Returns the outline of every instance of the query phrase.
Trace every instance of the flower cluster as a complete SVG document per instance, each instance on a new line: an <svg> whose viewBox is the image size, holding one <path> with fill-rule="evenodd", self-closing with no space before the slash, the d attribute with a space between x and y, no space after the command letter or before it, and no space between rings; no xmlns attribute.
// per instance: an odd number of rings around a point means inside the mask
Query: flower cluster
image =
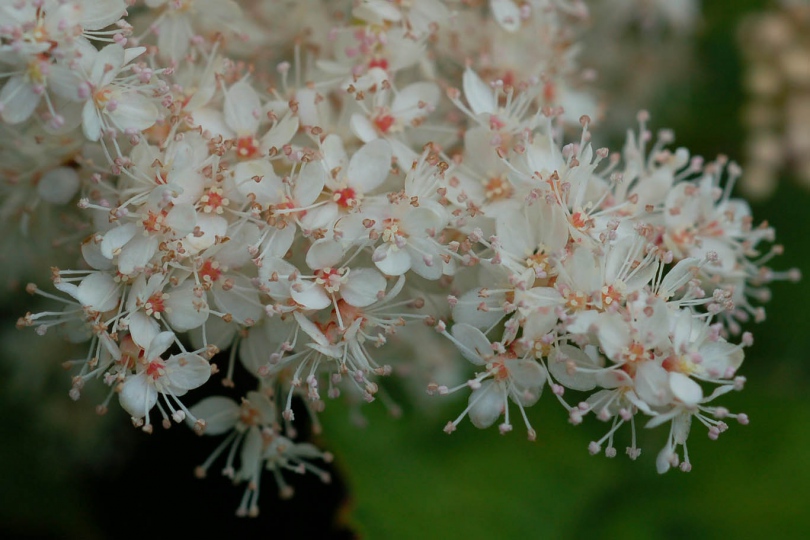
<svg viewBox="0 0 810 540"><path fill-rule="evenodd" d="M469 391L469 405L445 430L452 433L466 416L477 427L509 432L518 412L531 440L536 436L526 411L547 387L577 425L590 412L610 427L589 449L613 457L618 430L630 423L629 457L637 457L636 424L670 426L657 469L691 468L685 442L694 418L716 439L731 418L745 424L748 418L714 403L724 393L744 387L738 370L752 338L740 324L763 316L768 282L799 277L764 266L778 251L771 227L755 225L747 204L730 196L740 168L723 157L707 163L682 148L669 149L673 134L662 130L654 140L643 112L620 153L595 146L589 128L602 108L577 62L577 43L589 20L586 5L574 0L460 2L363 0L359 2L172 0L20 0L1 4L0 44L3 172L9 191L36 194L44 205L75 203L80 211L71 225L76 269L51 268L57 296L29 284L29 291L60 303L61 309L23 315L18 326L61 332L70 342L87 342L86 357L66 361L73 374L70 396L77 400L88 383L109 387L99 413L116 400L144 432L179 422L224 441L196 471L202 477L227 449L224 473L247 487L238 514L257 515L262 469L271 470L282 496L293 493L282 473L311 471L326 480L329 455L297 437L294 411L303 409L320 431L319 413L329 400L379 401L397 411L384 386L386 377L409 370L424 378L420 395ZM214 379L232 388L239 369L253 382L239 403L226 396L190 397ZM458 349L428 363L400 353L409 344L417 351Z"/></svg>

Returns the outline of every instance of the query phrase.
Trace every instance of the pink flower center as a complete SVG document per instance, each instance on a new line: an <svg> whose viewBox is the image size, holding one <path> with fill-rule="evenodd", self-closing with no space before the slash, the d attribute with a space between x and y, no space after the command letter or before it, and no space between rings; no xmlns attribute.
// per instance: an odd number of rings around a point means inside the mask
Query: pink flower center
<svg viewBox="0 0 810 540"><path fill-rule="evenodd" d="M347 209L357 205L358 200L356 191L352 187L347 187L334 192L333 200L342 208Z"/></svg>
<svg viewBox="0 0 810 540"><path fill-rule="evenodd" d="M505 199L511 196L513 190L509 181L502 177L492 177L485 184L485 195L489 201L493 201Z"/></svg>
<svg viewBox="0 0 810 540"><path fill-rule="evenodd" d="M388 132L395 122L395 117L389 114L380 114L374 119L374 123L379 132L384 134Z"/></svg>
<svg viewBox="0 0 810 540"><path fill-rule="evenodd" d="M197 272L203 284L210 284L218 280L223 272L219 269L219 265L210 259L205 261Z"/></svg>
<svg viewBox="0 0 810 540"><path fill-rule="evenodd" d="M147 315L159 314L160 313L165 312L166 308L164 304L164 294L161 292L157 292L150 296L144 306Z"/></svg>
<svg viewBox="0 0 810 540"><path fill-rule="evenodd" d="M380 68L387 71L389 66L388 61L384 58L377 58L370 60L368 65L369 69L375 68Z"/></svg>
<svg viewBox="0 0 810 540"><path fill-rule="evenodd" d="M165 365L161 359L158 358L151 361L148 365L146 371L147 376L153 378L151 379L156 380L165 374Z"/></svg>
<svg viewBox="0 0 810 540"><path fill-rule="evenodd" d="M254 136L247 136L245 137L241 137L237 139L236 151L239 158L244 159L253 159L259 152L259 142Z"/></svg>

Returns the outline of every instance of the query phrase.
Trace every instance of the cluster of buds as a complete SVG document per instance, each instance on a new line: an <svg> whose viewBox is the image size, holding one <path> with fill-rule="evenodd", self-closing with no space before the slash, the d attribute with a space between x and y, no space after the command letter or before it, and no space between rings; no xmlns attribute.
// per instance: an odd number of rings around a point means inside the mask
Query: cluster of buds
<svg viewBox="0 0 810 540"><path fill-rule="evenodd" d="M297 437L294 410L306 410L316 431L328 400L379 401L397 410L384 388L386 377L406 370L425 378L420 395L469 391L469 405L445 430L452 433L466 416L477 427L509 432L517 410L531 440L537 437L526 412L546 386L576 425L590 412L611 427L589 450L613 456L620 427L630 424L628 455L637 457L636 424L671 427L657 460L658 470L691 467L685 444L694 418L716 439L731 418L745 424L748 417L713 403L725 393L744 387L737 370L752 339L740 323L761 318L769 281L798 278L797 272L774 272L764 265L779 252L771 227L755 225L747 204L730 196L740 168L723 157L707 163L682 148L668 149L674 135L664 130L654 139L643 111L620 153L592 145L590 123L599 109L577 64L577 45L589 11L576 0L459 2L363 0L358 2L175 0L19 0L0 4L2 72L0 149L17 157L3 163L5 177L52 205L76 202L81 218L75 226L76 269L51 268L56 295L29 284L29 291L58 302L63 308L24 315L18 326L62 333L70 342L87 342L86 356L64 362L73 374L70 396L77 400L89 382L108 386L100 413L116 400L142 431L179 422L224 441L196 471L202 477L227 449L224 473L247 487L237 514L256 515L262 470L271 470L282 496L293 493L282 473L311 471L324 479L330 455ZM234 388L237 369L250 376L240 404L224 395L194 400L194 391L215 379ZM443 355L426 374L419 360L450 345L460 354Z"/></svg>

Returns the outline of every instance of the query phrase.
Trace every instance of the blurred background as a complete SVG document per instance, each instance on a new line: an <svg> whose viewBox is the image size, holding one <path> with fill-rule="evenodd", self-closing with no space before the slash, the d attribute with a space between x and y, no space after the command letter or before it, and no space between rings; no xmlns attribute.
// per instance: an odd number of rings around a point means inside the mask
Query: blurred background
<svg viewBox="0 0 810 540"><path fill-rule="evenodd" d="M620 537L625 538L810 537L810 431L802 427L810 415L810 276L799 283L775 283L764 323L747 325L755 338L741 371L749 380L744 391L723 397L729 409L749 414L749 426L734 425L715 442L697 428L688 442L693 471L657 475L654 460L666 433L641 431L642 454L638 460L588 455L587 444L603 434L605 426L592 418L577 427L569 425L565 412L548 396L528 411L539 438L530 444L519 429L506 436L465 423L450 437L441 428L461 410L464 399L436 398L432 408L410 404L395 385L389 392L402 403L403 416L392 419L380 404L363 407L367 428L355 427L346 408L332 402L322 416L326 434L314 440L334 453L333 483L325 486L312 476L295 478L296 498L279 501L269 476L263 488L260 517L251 520L233 517L243 490L212 473L207 480L194 479L193 466L203 461L219 441L197 438L190 431L178 428L148 436L132 428L117 406L101 418L93 410L103 396L85 395L78 403L68 399L69 377L59 366L66 350L63 343L13 328L16 318L35 307L33 299L16 288L3 292L0 351L0 538L125 538L222 533L234 539L263 533L276 538L416 538ZM721 153L742 164L747 176L737 193L750 199L756 220L772 224L786 252L772 263L777 270L797 267L810 275L810 42L810 9L807 2L715 1L701 5L680 0L604 1L594 3L594 27L618 12L618 5L633 4L630 14L598 31L612 33L611 47L584 48L583 64L610 67L596 81L610 103L599 129L612 148L621 148L624 128L635 128L635 109L649 109L652 129L672 128L678 145L710 159ZM19 278L45 283L48 275Z"/></svg>

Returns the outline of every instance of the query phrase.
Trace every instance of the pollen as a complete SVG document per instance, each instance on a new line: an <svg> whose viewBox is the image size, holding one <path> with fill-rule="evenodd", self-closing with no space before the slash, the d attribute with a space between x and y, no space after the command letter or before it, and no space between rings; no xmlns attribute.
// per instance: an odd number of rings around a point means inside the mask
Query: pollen
<svg viewBox="0 0 810 540"><path fill-rule="evenodd" d="M29 79L36 84L42 84L45 82L47 73L48 66L46 62L37 58L29 63L27 71Z"/></svg>
<svg viewBox="0 0 810 540"><path fill-rule="evenodd" d="M646 350L643 344L634 340L623 352L622 358L625 362L634 363L651 358L652 356L650 352Z"/></svg>
<svg viewBox="0 0 810 540"><path fill-rule="evenodd" d="M243 401L240 408L240 416L239 421L246 426L255 426L260 424L262 419L260 411L254 407L247 401Z"/></svg>
<svg viewBox="0 0 810 540"><path fill-rule="evenodd" d="M662 363L662 367L669 372L678 372L687 375L691 375L700 371L699 365L695 363L689 355L679 355L677 356L671 356L665 359Z"/></svg>
<svg viewBox="0 0 810 540"><path fill-rule="evenodd" d="M388 219L386 222L386 226L382 234L382 240L387 243L391 243L400 247L399 244L408 236L405 232L400 230L399 224L399 220L395 219Z"/></svg>
<svg viewBox="0 0 810 540"><path fill-rule="evenodd" d="M155 316L155 318L160 319L160 313L166 312L166 307L164 303L169 296L159 291L149 297L147 301L144 305L145 313L150 316Z"/></svg>
<svg viewBox="0 0 810 540"><path fill-rule="evenodd" d="M490 365L490 372L496 381L501 381L509 379L509 371L504 362L503 359L499 358L494 360Z"/></svg>
<svg viewBox="0 0 810 540"><path fill-rule="evenodd" d="M257 157L260 149L258 140L252 136L248 136L237 138L236 150L237 156L242 159L252 159Z"/></svg>
<svg viewBox="0 0 810 540"><path fill-rule="evenodd" d="M162 213L157 213L149 211L146 218L142 222L145 231L152 232L160 232L163 228L163 222L165 218L165 214L161 212Z"/></svg>
<svg viewBox="0 0 810 540"><path fill-rule="evenodd" d="M316 278L315 282L320 285L322 285L327 292L332 293L337 292L340 288L341 284L345 282L346 268L331 268L327 267L316 272Z"/></svg>
<svg viewBox="0 0 810 540"><path fill-rule="evenodd" d="M148 365L146 371L147 376L155 380L165 375L165 365L161 359L158 358L151 361Z"/></svg>
<svg viewBox="0 0 810 540"><path fill-rule="evenodd" d="M358 205L360 196L352 187L345 187L334 192L333 199L341 208L348 209Z"/></svg>
<svg viewBox="0 0 810 540"><path fill-rule="evenodd" d="M572 311L579 311L587 308L589 296L583 292L579 291L570 291L566 296L566 307Z"/></svg>
<svg viewBox="0 0 810 540"><path fill-rule="evenodd" d="M112 90L109 88L103 88L93 93L93 98L94 102L99 109L104 108L110 100L112 96Z"/></svg>
<svg viewBox="0 0 810 540"><path fill-rule="evenodd" d="M617 302L621 301L621 294L612 286L604 286L601 290L601 296L602 304L603 308L607 308Z"/></svg>
<svg viewBox="0 0 810 540"><path fill-rule="evenodd" d="M672 233L671 236L674 243L678 246L684 248L694 245L696 239L696 235L694 231L690 230L690 228L683 228Z"/></svg>
<svg viewBox="0 0 810 540"><path fill-rule="evenodd" d="M586 212L575 212L570 216L569 220L573 227L580 231L586 231L592 227L592 221Z"/></svg>
<svg viewBox="0 0 810 540"><path fill-rule="evenodd" d="M211 285L219 279L222 274L219 263L208 258L200 267L197 272L204 288L210 288Z"/></svg>
<svg viewBox="0 0 810 540"><path fill-rule="evenodd" d="M216 186L211 188L200 198L200 202L203 206L203 211L206 213L211 213L222 214L225 208L230 202L228 198L224 197L222 189Z"/></svg>
<svg viewBox="0 0 810 540"><path fill-rule="evenodd" d="M493 177L487 180L484 185L486 198L490 201L494 201L508 199L512 194L514 190L512 186L507 179L501 176Z"/></svg>

